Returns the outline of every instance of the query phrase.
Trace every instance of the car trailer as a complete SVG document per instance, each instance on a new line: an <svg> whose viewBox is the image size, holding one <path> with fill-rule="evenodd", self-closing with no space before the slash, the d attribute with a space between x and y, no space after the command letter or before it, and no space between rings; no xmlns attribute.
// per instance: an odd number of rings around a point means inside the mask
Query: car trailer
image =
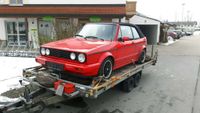
<svg viewBox="0 0 200 113"><path fill-rule="evenodd" d="M48 106L54 104L59 103L63 101L77 97L96 98L103 93L112 88L115 86L119 85L123 91L128 92L130 92L133 88L137 86L141 77L142 73L142 70L149 66L154 65L156 64L158 55L158 54L157 50L155 53L151 52L151 56L147 56L145 63L141 64L137 64L133 63L117 70L113 72L112 76L110 79L106 79L106 80L101 77L98 77L93 79L91 84L90 85L86 85L67 80L61 79L60 80L60 75L59 75L47 70L45 67L41 66L34 67L28 68L23 70L23 80L20 80L20 83L24 86L23 93L18 99L10 101L4 103L0 101L0 113L20 113L24 112L33 113L41 113L47 105ZM28 80L29 84L27 84L23 85L23 82L27 82ZM152 52L153 50L153 45L152 47Z"/></svg>

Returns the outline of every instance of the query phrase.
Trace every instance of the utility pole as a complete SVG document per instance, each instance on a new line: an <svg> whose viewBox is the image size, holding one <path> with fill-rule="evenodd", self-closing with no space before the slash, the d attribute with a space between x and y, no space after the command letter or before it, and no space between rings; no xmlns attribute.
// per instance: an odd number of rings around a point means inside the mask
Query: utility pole
<svg viewBox="0 0 200 113"><path fill-rule="evenodd" d="M188 9L187 14L187 20L189 23L190 19L190 11Z"/></svg>
<svg viewBox="0 0 200 113"><path fill-rule="evenodd" d="M182 3L182 21L184 21L184 13L185 3Z"/></svg>

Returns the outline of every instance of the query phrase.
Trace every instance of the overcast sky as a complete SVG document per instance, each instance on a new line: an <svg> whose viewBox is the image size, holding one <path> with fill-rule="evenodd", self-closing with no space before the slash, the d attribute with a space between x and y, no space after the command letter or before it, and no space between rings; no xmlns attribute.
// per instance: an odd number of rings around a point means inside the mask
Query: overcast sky
<svg viewBox="0 0 200 113"><path fill-rule="evenodd" d="M134 0L137 1L137 11L144 14L145 15L158 19L164 21L162 20L175 21L180 21L184 19L185 20L194 20L200 22L200 1L198 0ZM133 0L128 0L131 1ZM185 18L182 18L183 17Z"/></svg>

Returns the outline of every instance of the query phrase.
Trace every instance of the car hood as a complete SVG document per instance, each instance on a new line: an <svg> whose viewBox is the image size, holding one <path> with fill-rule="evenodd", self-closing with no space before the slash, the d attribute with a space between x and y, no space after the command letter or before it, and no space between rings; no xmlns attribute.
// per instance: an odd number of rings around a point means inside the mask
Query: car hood
<svg viewBox="0 0 200 113"><path fill-rule="evenodd" d="M111 41L104 41L96 39L92 39L76 38L70 38L62 40L61 40L45 44L46 45L42 45L42 47L50 48L55 49L70 51L76 52L89 53L87 54L91 53L103 51L110 49Z"/></svg>

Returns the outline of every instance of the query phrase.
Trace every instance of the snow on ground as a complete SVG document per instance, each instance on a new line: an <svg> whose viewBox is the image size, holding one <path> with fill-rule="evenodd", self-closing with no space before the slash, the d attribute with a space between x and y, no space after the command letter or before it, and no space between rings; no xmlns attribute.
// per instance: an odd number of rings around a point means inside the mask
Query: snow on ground
<svg viewBox="0 0 200 113"><path fill-rule="evenodd" d="M167 46L172 44L176 42L178 40L174 40L171 36L168 36L168 42L166 43L160 43L160 45L162 45Z"/></svg>
<svg viewBox="0 0 200 113"><path fill-rule="evenodd" d="M192 34L195 36L199 36L200 35L200 31L196 31Z"/></svg>
<svg viewBox="0 0 200 113"><path fill-rule="evenodd" d="M0 87L1 85L0 90L0 94L11 89L14 89L20 87L19 80L20 80L22 76L22 72L24 68L27 68L39 65L40 64L36 63L34 58L28 58L12 57L0 57Z"/></svg>

